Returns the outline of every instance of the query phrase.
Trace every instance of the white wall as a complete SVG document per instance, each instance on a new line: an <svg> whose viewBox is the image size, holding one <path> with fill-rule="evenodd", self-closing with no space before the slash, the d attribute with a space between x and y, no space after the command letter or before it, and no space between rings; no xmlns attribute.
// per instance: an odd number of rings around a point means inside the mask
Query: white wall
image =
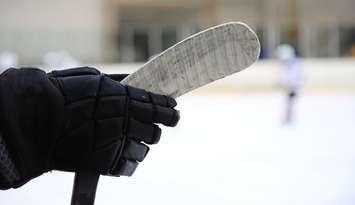
<svg viewBox="0 0 355 205"><path fill-rule="evenodd" d="M26 64L39 63L42 56L47 52L53 50L67 50L75 57L82 61L89 62L96 62L101 59L103 35L102 23L103 19L102 9L102 1L94 0L77 0L73 1L67 0L54 1L42 0L0 0L0 51L10 50L18 53L21 63Z"/></svg>

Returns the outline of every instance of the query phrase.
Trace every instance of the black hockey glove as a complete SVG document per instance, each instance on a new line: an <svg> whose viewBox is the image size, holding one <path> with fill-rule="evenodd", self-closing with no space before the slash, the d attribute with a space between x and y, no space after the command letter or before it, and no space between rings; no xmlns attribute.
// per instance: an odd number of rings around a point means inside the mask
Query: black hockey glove
<svg viewBox="0 0 355 205"><path fill-rule="evenodd" d="M32 68L18 69L9 69L0 76L0 123L1 128L0 145L0 189L6 189L19 187L28 181L48 171L57 170L78 172L92 171L103 175L126 176L132 175L139 162L143 160L149 149L146 144L154 144L158 142L162 131L155 123L161 123L167 126L175 126L179 119L179 112L174 109L176 101L172 98L147 92L141 89L123 85L119 83L123 76L102 74L96 69L86 67L52 72L47 74L41 70Z"/></svg>

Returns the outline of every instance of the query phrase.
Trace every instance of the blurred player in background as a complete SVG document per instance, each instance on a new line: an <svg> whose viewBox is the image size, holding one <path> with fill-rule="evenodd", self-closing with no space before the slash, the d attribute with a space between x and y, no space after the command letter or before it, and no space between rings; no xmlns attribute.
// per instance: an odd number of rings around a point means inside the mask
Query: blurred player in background
<svg viewBox="0 0 355 205"><path fill-rule="evenodd" d="M299 92L302 86L303 82L302 71L302 67L296 55L295 49L291 45L283 44L277 47L277 58L281 61L282 67L282 84L287 94L286 107L283 122L287 124L291 123L294 118L294 107L295 101L299 95Z"/></svg>

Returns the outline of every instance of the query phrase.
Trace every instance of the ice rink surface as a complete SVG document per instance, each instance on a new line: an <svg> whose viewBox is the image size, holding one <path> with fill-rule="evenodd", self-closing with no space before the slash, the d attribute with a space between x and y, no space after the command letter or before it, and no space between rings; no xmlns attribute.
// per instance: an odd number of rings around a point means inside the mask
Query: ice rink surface
<svg viewBox="0 0 355 205"><path fill-rule="evenodd" d="M178 99L178 108L181 112L181 122L176 129L165 128L160 143L152 148L145 161L140 165L132 178L123 177L119 178L101 177L98 189L96 205L140 205L144 204L161 205L237 205L354 205L355 198L355 93L307 93L302 96L297 104L296 122L286 126L281 124L285 98L281 93L253 94L217 95L188 95ZM32 181L19 190L0 192L0 205L69 205L73 174L58 172L52 172Z"/></svg>

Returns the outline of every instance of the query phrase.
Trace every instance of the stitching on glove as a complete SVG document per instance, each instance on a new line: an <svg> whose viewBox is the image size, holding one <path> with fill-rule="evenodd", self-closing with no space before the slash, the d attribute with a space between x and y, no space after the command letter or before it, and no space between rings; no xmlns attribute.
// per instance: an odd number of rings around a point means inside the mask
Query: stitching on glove
<svg viewBox="0 0 355 205"><path fill-rule="evenodd" d="M65 105L66 103L67 105L67 96L66 96L63 88L62 83L59 79L55 77L53 79L51 76L50 80L57 85L58 88L60 92L64 98Z"/></svg>
<svg viewBox="0 0 355 205"><path fill-rule="evenodd" d="M83 98L73 101L67 101L65 105L66 106L68 106L70 104L81 103L83 101L88 101L93 99L93 97L91 96ZM108 95L106 96L101 96L100 99L113 98L118 98L124 95Z"/></svg>
<svg viewBox="0 0 355 205"><path fill-rule="evenodd" d="M94 125L93 132L94 132L93 139L91 139L91 151L90 156L95 149L95 145L97 136L97 120L96 115L101 95L101 89L104 76L101 73L99 83L97 90L98 89L96 93L94 107L92 115L92 117L94 121ZM91 159L91 156L90 157Z"/></svg>
<svg viewBox="0 0 355 205"><path fill-rule="evenodd" d="M111 170L109 170L109 175L114 175L114 176L118 174L117 172L119 168L119 162L126 144L127 136L127 132L129 124L129 105L131 104L131 100L129 90L127 86L124 86L126 91L125 113L125 117L124 124L122 132L122 141L120 145L115 151L115 157L113 163L111 167Z"/></svg>

